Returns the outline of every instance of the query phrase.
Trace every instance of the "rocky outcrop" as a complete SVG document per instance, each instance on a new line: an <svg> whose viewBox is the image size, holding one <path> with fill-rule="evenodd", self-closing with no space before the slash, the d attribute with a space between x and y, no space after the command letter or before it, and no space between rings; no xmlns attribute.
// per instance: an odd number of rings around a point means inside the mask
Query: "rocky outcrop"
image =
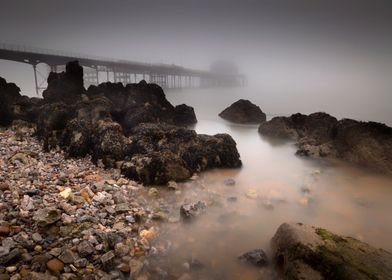
<svg viewBox="0 0 392 280"><path fill-rule="evenodd" d="M196 123L197 121L193 108L184 104L174 107L166 98L162 88L155 84L148 84L144 80L136 84L129 84L125 87L120 83L115 84L111 83L104 83L97 86L90 86L87 92L88 98L101 96L106 98L112 102L110 112L115 120L121 124L126 134L129 134L131 129L142 123L151 123L162 122L174 125L188 125Z"/></svg>
<svg viewBox="0 0 392 280"><path fill-rule="evenodd" d="M130 178L154 184L158 184L165 183L171 180L180 181L189 178L193 173L216 167L240 167L241 163L235 142L228 134L220 134L212 136L204 135L198 135L195 131L180 127L159 123L146 123L138 126L131 130L130 143L126 152L127 155L134 155L131 161L124 164L122 168L124 174Z"/></svg>
<svg viewBox="0 0 392 280"><path fill-rule="evenodd" d="M246 124L258 124L266 121L266 114L262 112L262 110L256 105L247 100L240 99L221 112L219 115L221 117L232 122Z"/></svg>
<svg viewBox="0 0 392 280"><path fill-rule="evenodd" d="M48 88L43 92L44 98L39 103L27 98L26 110L21 110L20 115L12 114L11 121L17 116L21 119L29 119L37 125L36 135L43 141L45 150L60 149L64 150L68 156L77 157L91 155L93 163L110 168L119 168L128 177L146 184L165 184L170 181L180 181L190 178L194 172L217 167L240 167L241 163L235 142L229 135L223 134L213 136L199 135L184 126L197 122L193 108L184 104L174 107L166 98L162 88L155 84L148 84L144 81L124 86L120 83L104 83L98 86L91 86L86 92L83 86L83 68L76 62L69 62L64 73L50 73L48 80ZM14 104L14 99L22 100L18 89L9 85L4 95L7 99L7 108L11 108L8 104Z"/></svg>
<svg viewBox="0 0 392 280"><path fill-rule="evenodd" d="M297 142L298 149L297 154L303 156L338 158L356 165L363 166L383 173L392 174L392 128L380 123L370 122L361 122L348 119L339 120L325 113L316 113L308 115L298 114L287 117L277 117L267 122L261 124L259 128L259 133L269 137L281 138Z"/></svg>
<svg viewBox="0 0 392 280"><path fill-rule="evenodd" d="M313 227L301 224L290 224L284 223L278 229L275 235L272 239L271 245L275 261L286 279L290 280L305 279L336 279L345 280L380 279L392 279L392 254L384 250L375 248L365 243L350 237L345 237L334 234L325 229Z"/></svg>

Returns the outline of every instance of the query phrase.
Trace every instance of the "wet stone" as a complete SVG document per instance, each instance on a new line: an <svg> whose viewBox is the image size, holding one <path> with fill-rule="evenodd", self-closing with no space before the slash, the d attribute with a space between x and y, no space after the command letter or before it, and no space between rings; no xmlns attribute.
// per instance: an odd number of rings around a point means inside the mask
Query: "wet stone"
<svg viewBox="0 0 392 280"><path fill-rule="evenodd" d="M196 202L198 203L184 204L180 207L180 213L181 217L185 220L189 220L194 218L202 214L206 211L206 205L204 202L200 201Z"/></svg>
<svg viewBox="0 0 392 280"><path fill-rule="evenodd" d="M255 266L259 266L260 267L268 265L268 258L264 251L261 249L257 249L247 252L237 258L243 263L250 264Z"/></svg>

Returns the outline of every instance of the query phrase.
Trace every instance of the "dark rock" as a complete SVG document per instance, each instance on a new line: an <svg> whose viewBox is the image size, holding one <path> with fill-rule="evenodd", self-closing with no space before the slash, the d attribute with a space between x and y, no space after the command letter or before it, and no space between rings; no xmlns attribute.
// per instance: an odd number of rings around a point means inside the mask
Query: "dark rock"
<svg viewBox="0 0 392 280"><path fill-rule="evenodd" d="M106 271L110 271L112 268L113 270L115 255L113 251L109 251L100 257L101 262L104 270Z"/></svg>
<svg viewBox="0 0 392 280"><path fill-rule="evenodd" d="M131 161L124 163L121 168L121 173L131 179L143 182L143 183L148 185L155 184L165 184L170 181L181 181L191 177L191 173L186 167L185 162L177 155L171 152L154 152L144 155L136 155L132 157Z"/></svg>
<svg viewBox="0 0 392 280"><path fill-rule="evenodd" d="M266 114L262 112L262 110L256 105L247 100L240 99L221 112L219 116L227 120L237 123L254 123L258 124L266 121Z"/></svg>
<svg viewBox="0 0 392 280"><path fill-rule="evenodd" d="M21 88L17 87L14 83L9 83L4 79L0 77L0 126L5 126L10 125L15 118L11 106L21 98L20 89Z"/></svg>
<svg viewBox="0 0 392 280"><path fill-rule="evenodd" d="M236 183L234 179L229 178L224 180L224 185L227 186L234 186Z"/></svg>
<svg viewBox="0 0 392 280"><path fill-rule="evenodd" d="M5 255L0 257L0 265L5 265L16 261L20 258L22 254L22 250L18 248L16 248L12 250L7 254Z"/></svg>
<svg viewBox="0 0 392 280"><path fill-rule="evenodd" d="M285 279L340 279L344 280L371 279L392 279L392 254L384 250L375 248L365 243L350 237L343 237L332 233L322 228L317 228L300 224L290 224L284 223L278 229L272 240L272 247L274 258L278 266L283 272Z"/></svg>
<svg viewBox="0 0 392 280"><path fill-rule="evenodd" d="M95 250L91 243L88 241L85 240L78 244L77 249L79 256L83 257L83 258L88 256L94 253Z"/></svg>
<svg viewBox="0 0 392 280"><path fill-rule="evenodd" d="M57 73L51 72L48 77L48 87L43 93L44 100L51 103L56 102L63 102L67 104L73 104L79 100L81 100L82 94L84 94L85 90L83 86L83 68L79 65L77 61L67 63L66 68L66 72L61 73Z"/></svg>
<svg viewBox="0 0 392 280"><path fill-rule="evenodd" d="M206 205L204 202L200 201L199 201L196 203L185 204L180 207L180 213L181 217L185 220L189 220L201 215L202 214L206 211Z"/></svg>
<svg viewBox="0 0 392 280"><path fill-rule="evenodd" d="M237 258L243 263L245 263L257 266L264 266L268 265L268 258L264 251L261 249L257 249L247 252Z"/></svg>
<svg viewBox="0 0 392 280"><path fill-rule="evenodd" d="M174 121L176 124L183 125L189 125L197 123L197 120L193 107L187 106L186 104L182 104L177 106L174 108Z"/></svg>
<svg viewBox="0 0 392 280"><path fill-rule="evenodd" d="M65 249L60 255L58 258L60 260L65 264L71 264L75 262L77 258L77 256L73 251L69 249Z"/></svg>
<svg viewBox="0 0 392 280"><path fill-rule="evenodd" d="M297 141L298 150L297 154L303 156L320 157L339 158L354 164L378 171L383 173L392 174L392 128L380 123L370 122L361 122L353 120L345 119L338 121L333 117L324 113L316 113L308 115L296 114L289 117L277 117L260 125L259 132L264 135L269 136L289 139Z"/></svg>

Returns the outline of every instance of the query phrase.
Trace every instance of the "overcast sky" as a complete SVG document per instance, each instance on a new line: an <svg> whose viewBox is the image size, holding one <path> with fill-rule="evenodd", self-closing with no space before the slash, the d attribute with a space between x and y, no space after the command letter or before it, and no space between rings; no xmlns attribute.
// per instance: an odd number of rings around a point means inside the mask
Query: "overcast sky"
<svg viewBox="0 0 392 280"><path fill-rule="evenodd" d="M300 90L342 93L367 92L391 102L392 44L392 1L358 0L323 1L319 0L273 0L269 1L229 0L183 0L179 1L161 0L143 0L137 1L115 0L105 1L89 0L0 0L0 42L10 43L138 61L173 63L206 70L214 59L228 59L237 63L253 85L263 85L265 89ZM11 76L17 72L9 62L0 62L0 75Z"/></svg>

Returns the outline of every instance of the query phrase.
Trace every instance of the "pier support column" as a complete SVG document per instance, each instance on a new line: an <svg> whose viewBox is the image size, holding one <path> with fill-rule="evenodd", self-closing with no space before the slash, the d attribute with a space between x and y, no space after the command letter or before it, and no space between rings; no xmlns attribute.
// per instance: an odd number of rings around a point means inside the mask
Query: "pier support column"
<svg viewBox="0 0 392 280"><path fill-rule="evenodd" d="M34 63L33 66L34 73L35 87L37 96L39 96L39 87L37 77L37 71L36 66Z"/></svg>

